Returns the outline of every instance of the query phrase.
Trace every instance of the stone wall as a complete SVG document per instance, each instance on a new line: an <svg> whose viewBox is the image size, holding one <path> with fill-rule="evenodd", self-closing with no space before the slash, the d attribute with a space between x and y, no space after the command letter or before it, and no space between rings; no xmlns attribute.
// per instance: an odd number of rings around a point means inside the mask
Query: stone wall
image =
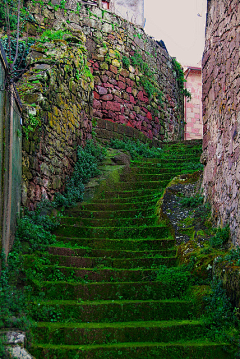
<svg viewBox="0 0 240 359"><path fill-rule="evenodd" d="M87 38L87 44L89 65L94 76L95 85L93 111L94 117L112 120L117 123L121 123L139 130L150 138L174 140L183 138L183 96L180 92L178 85L177 77L172 60L167 51L151 38L141 29L108 11L102 10L95 6L89 7L82 6L79 11L74 11L71 4L71 10L55 9L48 5L43 12L40 5L34 4L31 11L39 25L45 28L61 29L70 25L76 29L81 29ZM141 84L141 79L143 75L136 66L124 66L123 59L132 58L136 52L155 74L148 78L150 83L158 92L162 92L162 101L157 100L156 91L153 96L148 96Z"/></svg>
<svg viewBox="0 0 240 359"><path fill-rule="evenodd" d="M63 40L56 40L51 42L37 43L27 58L31 65L28 71L18 85L18 90L24 105L23 157L23 180L22 203L30 208L44 197L51 200L55 192L64 189L65 179L71 174L76 158L76 151L77 145L84 146L86 139L91 138L92 128L92 92L94 87L93 78L87 65L86 50L84 45L85 37L81 32L71 29L72 33L65 36Z"/></svg>
<svg viewBox="0 0 240 359"><path fill-rule="evenodd" d="M203 122L204 126L203 133L203 153L202 160L205 165L203 184L204 191L207 198L212 204L214 217L218 225L230 224L231 234L233 243L240 243L240 193L239 191L240 179L240 71L239 49L240 47L240 5L239 0L212 0L208 2L208 11L205 48L203 59Z"/></svg>
<svg viewBox="0 0 240 359"><path fill-rule="evenodd" d="M18 88L25 106L25 131L30 125L35 131L25 132L23 140L23 204L31 207L43 197L51 199L56 191L63 191L67 175L71 174L75 161L77 145L84 146L86 139L91 138L92 128L92 119L101 120L124 125L130 129L128 133L140 131L143 136L156 141L183 139L183 96L179 88L177 77L172 59L164 48L145 34L143 30L110 12L94 6L77 6L75 0L69 0L64 10L56 0L54 7L45 0L43 2L29 3L30 11L36 21L28 25L28 34L37 37L39 27L43 30L53 29L65 34L62 40L53 40L48 38L32 47L32 51L28 58L31 65ZM127 63L137 54L138 58L143 59L142 65L153 72L148 78L140 70L140 66ZM144 87L143 77L148 87Z"/></svg>

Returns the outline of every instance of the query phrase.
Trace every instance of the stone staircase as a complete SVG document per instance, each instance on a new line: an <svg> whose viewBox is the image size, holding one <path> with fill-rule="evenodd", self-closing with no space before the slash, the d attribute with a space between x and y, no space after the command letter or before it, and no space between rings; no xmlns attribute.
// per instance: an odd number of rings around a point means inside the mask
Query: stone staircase
<svg viewBox="0 0 240 359"><path fill-rule="evenodd" d="M193 319L194 306L191 300L187 298L184 292L173 293L169 283L156 280L158 266L163 264L167 266L177 266L177 261L174 235L166 222L158 220L155 214L156 204L168 182L186 168L190 162L194 165L199 162L200 148L189 144L189 150L182 155L177 144L172 146L170 153L162 160L155 159L133 162L129 173L112 189L103 193L88 203L83 203L68 211L56 233L59 244L49 248L48 256L37 254L42 263L38 267L43 279L34 283L34 290L38 298L32 305L32 312L37 323L29 351L38 359L75 359L79 358L90 359L136 358L187 359L217 359L230 357L223 349L223 344L211 342L204 338L205 328L201 319ZM28 255L25 259L25 266L30 267L37 255Z"/></svg>

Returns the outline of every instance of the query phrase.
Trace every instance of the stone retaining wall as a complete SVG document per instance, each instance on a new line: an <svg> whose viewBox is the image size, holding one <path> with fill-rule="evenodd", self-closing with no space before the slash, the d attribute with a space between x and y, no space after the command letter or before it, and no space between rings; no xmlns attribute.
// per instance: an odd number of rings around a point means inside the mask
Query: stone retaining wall
<svg viewBox="0 0 240 359"><path fill-rule="evenodd" d="M95 6L82 7L78 12L75 5L71 1L71 6L66 6L66 10L57 9L45 4L44 12L39 4L32 5L31 11L39 26L46 28L52 28L56 30L67 28L69 24L73 28L82 30L87 38L87 44L89 65L94 76L95 87L94 92L93 113L94 117L106 119L138 129L150 138L174 140L183 138L184 125L183 114L183 96L179 90L177 78L172 59L166 50L150 37L146 35L143 29L106 10L102 10ZM144 90L141 84L142 74L137 66L126 66L126 59L130 60L137 53L144 62L154 74L149 77ZM162 101L158 100L156 93L152 96L148 96L146 91L147 85L155 87L157 91L162 92Z"/></svg>
<svg viewBox="0 0 240 359"><path fill-rule="evenodd" d="M206 197L211 203L213 207L214 216L218 225L225 225L230 222L231 235L233 243L240 243L240 194L239 190L240 182L240 74L240 64L239 52L240 44L240 7L239 0L212 0L208 2L208 13L205 49L203 59L203 148L204 152L202 158L205 167L203 181L203 186Z"/></svg>
<svg viewBox="0 0 240 359"><path fill-rule="evenodd" d="M92 93L94 85L92 76L87 65L86 50L84 45L85 37L80 31L73 31L62 40L36 44L29 55L28 60L31 65L18 87L19 93L24 105L24 121L25 131L23 131L23 172L22 199L23 205L33 208L35 204L43 198L52 199L55 192L64 189L66 177L70 175L76 160L76 150L78 145L84 146L87 139L92 138ZM33 131L28 131L28 126L33 127Z"/></svg>
<svg viewBox="0 0 240 359"><path fill-rule="evenodd" d="M31 208L41 197L52 199L55 192L64 190L66 177L70 176L75 162L77 145L84 146L86 140L92 136L92 123L96 120L109 121L108 128L112 123L125 125L129 135L141 132L143 141L147 138L156 142L183 139L183 96L179 88L177 77L172 59L164 48L144 33L143 29L132 24L110 12L94 6L83 6L79 9L74 1L68 1L65 9L58 5L52 6L45 0L29 4L30 10L36 22L29 25L29 35L36 36L39 28L44 30L53 29L65 33L63 39L39 43L33 46L29 59L31 65L18 88L25 106L25 128L33 123L34 131L23 135L23 204ZM140 71L140 66L127 64L136 54L155 75L144 78L148 88L140 83L144 75ZM147 93L150 87L151 95Z"/></svg>

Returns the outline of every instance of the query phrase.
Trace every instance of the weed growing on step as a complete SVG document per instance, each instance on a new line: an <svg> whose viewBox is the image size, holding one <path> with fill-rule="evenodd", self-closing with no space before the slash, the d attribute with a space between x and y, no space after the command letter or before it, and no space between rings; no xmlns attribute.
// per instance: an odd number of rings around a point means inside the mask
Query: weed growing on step
<svg viewBox="0 0 240 359"><path fill-rule="evenodd" d="M155 147L150 148L148 144L144 144L137 140L136 141L125 138L124 140L112 139L111 138L110 144L109 146L116 149L122 149L129 152L133 160L139 158L139 157L152 158L161 158L163 150L159 148L153 148Z"/></svg>
<svg viewBox="0 0 240 359"><path fill-rule="evenodd" d="M84 186L91 178L96 176L100 174L100 171L98 169L98 165L104 158L106 153L105 149L96 143L92 140L88 140L84 149L79 146L77 152L77 161L75 165L74 170L71 176L67 181L65 194L59 193L56 194L54 200L54 204L56 207L63 206L68 208L73 206L78 202L82 202L85 188Z"/></svg>

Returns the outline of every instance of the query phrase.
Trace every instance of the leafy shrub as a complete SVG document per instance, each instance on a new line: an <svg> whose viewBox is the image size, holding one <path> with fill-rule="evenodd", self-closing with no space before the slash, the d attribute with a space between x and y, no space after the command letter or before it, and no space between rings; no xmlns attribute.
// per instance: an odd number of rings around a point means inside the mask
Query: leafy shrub
<svg viewBox="0 0 240 359"><path fill-rule="evenodd" d="M179 295L183 294L188 288L190 284L191 273L188 271L187 267L183 266L179 267L171 267L169 268L164 265L161 265L158 270L157 275L157 280L169 284L171 288L170 290L172 298L173 297L179 297Z"/></svg>
<svg viewBox="0 0 240 359"><path fill-rule="evenodd" d="M37 40L40 42L44 42L42 43L49 42L55 40L62 40L65 34L70 34L70 32L65 30L66 31L60 30L53 30L49 29L45 31L44 31L41 36L40 39Z"/></svg>
<svg viewBox="0 0 240 359"><path fill-rule="evenodd" d="M14 66L14 76L16 76L20 75L22 70L23 71L26 67L26 58L29 53L30 47L35 43L34 39L29 38L27 42L23 40L19 40L18 49L18 54L16 62ZM1 39L2 45L6 54L8 59L10 60L10 51L11 49L11 58L12 62L15 55L17 43L17 39L12 37L10 41L10 48L9 47L8 40L7 38L3 38Z"/></svg>
<svg viewBox="0 0 240 359"><path fill-rule="evenodd" d="M219 332L222 332L223 327L227 327L236 321L233 310L232 306L221 281L219 281L214 277L211 286L211 291L210 295L206 296L204 299L206 306L204 317L205 322L208 328L212 330L212 334L215 335Z"/></svg>
<svg viewBox="0 0 240 359"><path fill-rule="evenodd" d="M214 248L220 248L224 246L224 244L226 244L229 239L230 231L229 225L227 225L227 226L221 229L221 228L218 229L216 234L212 237L209 240L210 245Z"/></svg>
<svg viewBox="0 0 240 359"><path fill-rule="evenodd" d="M128 150L133 160L139 157L152 158L158 158L162 157L163 150L159 148L153 148L155 147L150 148L148 144L144 144L137 140L136 141L125 138L123 139L125 140L111 139L110 143L110 147L118 149Z"/></svg>
<svg viewBox="0 0 240 359"><path fill-rule="evenodd" d="M204 198L203 196L197 195L196 196L190 197L186 197L180 200L180 204L182 207L186 207L191 208L196 207L203 204Z"/></svg>
<svg viewBox="0 0 240 359"><path fill-rule="evenodd" d="M230 254L227 254L224 258L224 260L229 262L231 264L235 263L238 266L240 266L240 248L239 246L235 249L231 249L229 253Z"/></svg>
<svg viewBox="0 0 240 359"><path fill-rule="evenodd" d="M34 221L31 217L27 216L22 217L18 222L17 231L17 236L20 240L21 242L25 242L29 244L29 251L32 252L37 250L41 250L46 249L47 246L56 242L56 240L55 236L51 234L48 230L44 229L44 226L39 224L34 223Z"/></svg>
<svg viewBox="0 0 240 359"><path fill-rule="evenodd" d="M74 170L71 177L67 182L66 186L66 190L64 194L58 193L55 195L54 204L55 206L59 206L70 207L79 202L83 200L84 191L85 189L84 185L89 181L89 179L96 176L100 173L98 169L98 164L102 161L105 156L105 149L94 143L93 140L87 141L84 149L79 146L77 152L77 161L75 165Z"/></svg>
<svg viewBox="0 0 240 359"><path fill-rule="evenodd" d="M122 61L125 68L128 69L130 65L130 59L128 57L124 56L123 55Z"/></svg>

